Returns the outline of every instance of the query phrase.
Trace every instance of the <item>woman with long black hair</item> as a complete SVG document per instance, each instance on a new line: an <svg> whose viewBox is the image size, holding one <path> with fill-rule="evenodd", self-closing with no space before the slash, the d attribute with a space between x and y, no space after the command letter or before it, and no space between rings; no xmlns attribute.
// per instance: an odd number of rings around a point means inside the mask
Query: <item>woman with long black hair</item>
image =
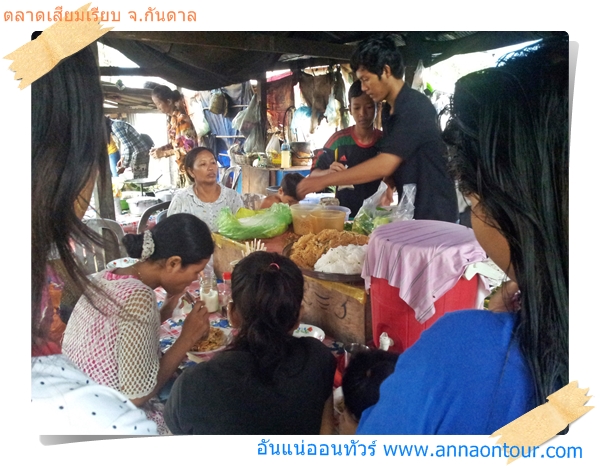
<svg viewBox="0 0 600 466"><path fill-rule="evenodd" d="M105 182L104 175L108 161L107 140L103 110L103 97L93 44L63 60L50 71L32 84L32 281L31 322L32 326L31 397L35 428L42 434L148 435L157 433L156 424L124 396L115 390L97 384L72 363L48 337L53 310L48 298L48 282L54 274L49 258L59 259L73 286L86 293L92 289L84 271L78 263L71 246L71 241L101 245L103 240L81 221L87 207L97 178L99 183Z"/></svg>
<svg viewBox="0 0 600 466"><path fill-rule="evenodd" d="M461 190L472 202L472 224L476 237L491 259L503 269L520 291L509 296L501 310L459 311L445 315L399 358L395 371L382 385L379 403L363 413L357 432L363 434L490 434L544 402L548 395L568 384L568 183L569 161L569 92L568 37L565 33L564 39L538 43L504 60L499 66L470 74L457 81L452 111L453 116L444 133L452 153L452 170Z"/></svg>
<svg viewBox="0 0 600 466"><path fill-rule="evenodd" d="M264 434L318 434L328 427L333 412L332 395L333 379L336 367L335 358L324 344L313 338L297 338L292 335L299 322L304 288L303 274L290 259L275 253L255 252L241 260L235 267L232 274L232 302L228 314L230 323L239 330L230 348L208 361L186 370L177 378L166 405L164 414L167 425L174 434Z"/></svg>

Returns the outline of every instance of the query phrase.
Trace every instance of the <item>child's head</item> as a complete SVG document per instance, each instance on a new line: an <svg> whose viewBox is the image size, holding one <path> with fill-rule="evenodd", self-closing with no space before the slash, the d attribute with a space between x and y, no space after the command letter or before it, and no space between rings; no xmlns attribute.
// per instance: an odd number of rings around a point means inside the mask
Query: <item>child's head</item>
<svg viewBox="0 0 600 466"><path fill-rule="evenodd" d="M357 80L356 79L350 87L348 94L349 110L354 120L357 127L367 130L368 129L372 129L376 113L376 105L372 98L361 89L361 81Z"/></svg>
<svg viewBox="0 0 600 466"><path fill-rule="evenodd" d="M283 177L278 193L283 202L290 205L295 204L299 202L296 190L297 186L304 177L298 173L288 173Z"/></svg>
<svg viewBox="0 0 600 466"><path fill-rule="evenodd" d="M176 293L184 290L198 275L210 258L214 250L211 233L207 225L196 216L184 213L170 215L164 220L156 224L152 229L140 234L126 234L122 241L130 257L138 258L143 262L147 262L173 272L164 276L165 282L160 284L170 293Z"/></svg>
<svg viewBox="0 0 600 466"><path fill-rule="evenodd" d="M344 373L342 381L342 388L344 399L345 412L343 417L346 424L340 422L340 434L351 434L355 431L364 410L373 405L379 400L379 389L381 384L394 370L399 355L397 354L377 349L356 353L350 361Z"/></svg>
<svg viewBox="0 0 600 466"><path fill-rule="evenodd" d="M259 375L270 381L283 359L287 342L292 337L291 333L298 325L304 290L304 280L300 269L289 259L277 253L257 251L242 259L234 268L232 274L232 304L229 310L229 317L231 325L240 329L233 346L249 351L255 358Z"/></svg>

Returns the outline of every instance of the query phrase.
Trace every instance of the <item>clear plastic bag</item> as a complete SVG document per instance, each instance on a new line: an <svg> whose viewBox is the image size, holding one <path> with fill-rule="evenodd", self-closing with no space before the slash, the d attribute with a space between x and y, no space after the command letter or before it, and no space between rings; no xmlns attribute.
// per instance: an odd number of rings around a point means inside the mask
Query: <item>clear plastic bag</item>
<svg viewBox="0 0 600 466"><path fill-rule="evenodd" d="M240 131L244 136L249 137L254 129L260 126L260 109L257 96L255 94L252 98L248 107L237 114L232 121L232 127Z"/></svg>
<svg viewBox="0 0 600 466"><path fill-rule="evenodd" d="M273 152L280 153L281 151L280 145L280 141L278 136L277 133L273 133L270 138L266 150L267 153Z"/></svg>
<svg viewBox="0 0 600 466"><path fill-rule="evenodd" d="M283 234L292 222L292 216L290 208L287 204L277 203L272 205L269 209L262 210L255 215L243 218L236 218L228 207L221 210L217 218L218 233L222 235L234 240L241 241L249 239L262 238L271 238Z"/></svg>
<svg viewBox="0 0 600 466"><path fill-rule="evenodd" d="M243 144L243 149L246 154L255 153L255 152L264 153L265 151L265 137L261 127L259 125L254 127L250 133L246 138Z"/></svg>
<svg viewBox="0 0 600 466"><path fill-rule="evenodd" d="M378 226L401 220L412 220L414 216L414 203L416 195L416 184L408 184L403 186L402 195L397 206L381 207L381 202L387 190L387 185L382 180L375 194L364 200L362 206L355 217L352 227L352 231L358 233L368 235Z"/></svg>
<svg viewBox="0 0 600 466"><path fill-rule="evenodd" d="M341 107L340 102L336 99L334 95L333 89L329 97L328 103L325 112L325 117L329 125L336 127L340 127L341 119L340 109Z"/></svg>
<svg viewBox="0 0 600 466"><path fill-rule="evenodd" d="M194 109L194 113L191 113L190 116L198 137L202 137L205 136L211 132L211 129L209 123L204 114L204 112L200 105L199 105Z"/></svg>

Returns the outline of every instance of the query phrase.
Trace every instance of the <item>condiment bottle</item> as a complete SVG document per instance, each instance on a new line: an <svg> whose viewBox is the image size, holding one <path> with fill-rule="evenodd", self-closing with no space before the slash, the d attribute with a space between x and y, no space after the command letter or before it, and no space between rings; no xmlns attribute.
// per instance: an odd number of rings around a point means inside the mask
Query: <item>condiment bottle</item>
<svg viewBox="0 0 600 466"><path fill-rule="evenodd" d="M287 141L286 141L282 144L281 149L281 168L290 168L291 166L291 158L290 147Z"/></svg>
<svg viewBox="0 0 600 466"><path fill-rule="evenodd" d="M231 272L223 272L223 282L219 291L219 297L222 315L227 318L227 308L231 299Z"/></svg>
<svg viewBox="0 0 600 466"><path fill-rule="evenodd" d="M200 284L200 298L205 304L209 312L215 312L220 309L219 304L219 295L217 290L216 277L212 274L205 273L204 277L202 277Z"/></svg>

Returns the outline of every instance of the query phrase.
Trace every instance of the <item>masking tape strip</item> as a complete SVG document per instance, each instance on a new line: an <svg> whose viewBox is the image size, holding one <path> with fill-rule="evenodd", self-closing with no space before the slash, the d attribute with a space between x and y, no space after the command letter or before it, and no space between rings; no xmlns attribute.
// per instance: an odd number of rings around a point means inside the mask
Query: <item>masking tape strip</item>
<svg viewBox="0 0 600 466"><path fill-rule="evenodd" d="M580 389L576 380L547 397L548 403L541 405L525 414L493 433L490 437L500 436L496 444L505 444L509 446L519 446L520 452L524 452L523 447L537 447L555 436L572 422L579 418L594 408L593 406L584 406L591 397L586 396L588 389ZM520 456L508 459L508 465Z"/></svg>
<svg viewBox="0 0 600 466"><path fill-rule="evenodd" d="M30 41L3 58L14 61L8 68L15 72L14 80L21 80L18 88L23 89L50 71L63 59L74 54L95 41L100 37L113 28L103 28L99 21L93 19L88 12L91 2L76 10L75 19L82 18L82 20L67 21L62 20L48 27L34 40Z"/></svg>

